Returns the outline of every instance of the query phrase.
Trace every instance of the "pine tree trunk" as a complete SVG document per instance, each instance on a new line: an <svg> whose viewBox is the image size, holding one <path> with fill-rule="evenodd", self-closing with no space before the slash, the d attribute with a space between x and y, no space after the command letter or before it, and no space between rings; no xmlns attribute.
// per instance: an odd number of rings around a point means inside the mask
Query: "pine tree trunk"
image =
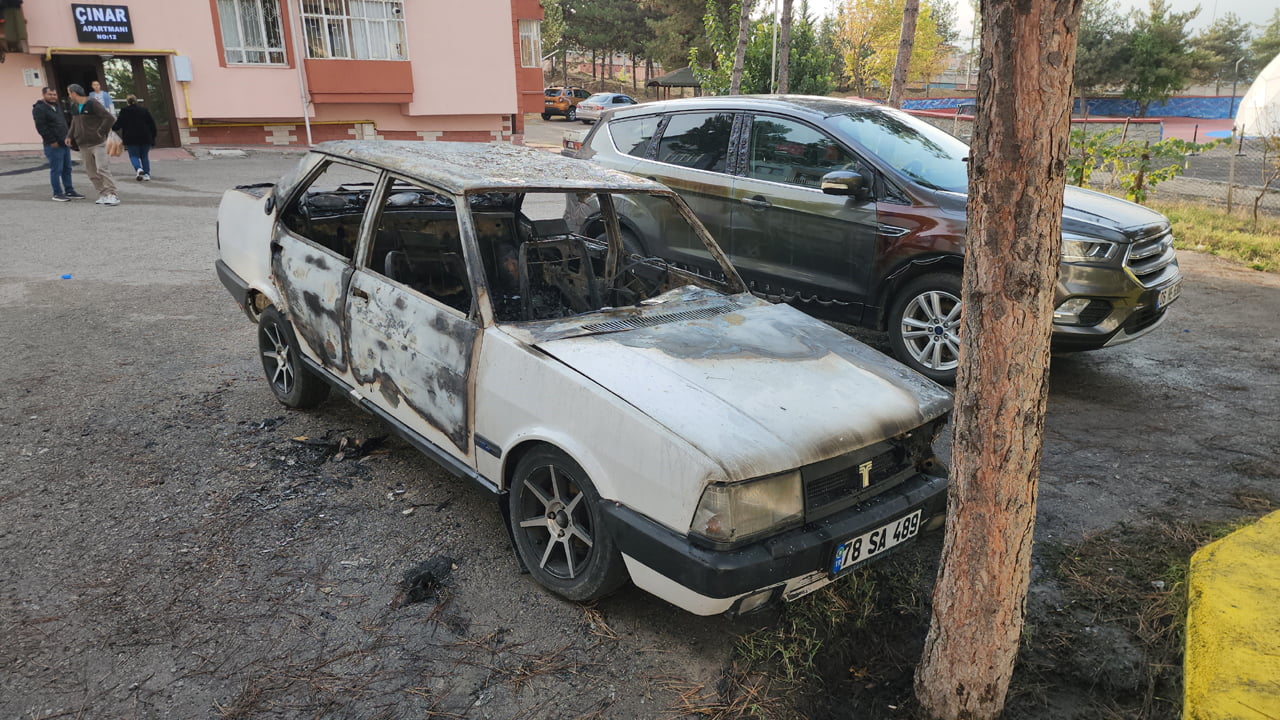
<svg viewBox="0 0 1280 720"><path fill-rule="evenodd" d="M779 47L777 93L784 94L789 93L789 66L791 45L792 13L793 0L783 0L780 22L779 37Z"/></svg>
<svg viewBox="0 0 1280 720"><path fill-rule="evenodd" d="M982 49L970 178L960 357L955 411L949 517L933 604L933 617L914 687L925 712L937 718L980 720L998 717L1003 707L1021 633L1029 573L1047 390L1051 317L1058 268L1065 168L1069 150L1070 92L1082 0L981 0Z"/></svg>
<svg viewBox="0 0 1280 720"><path fill-rule="evenodd" d="M887 104L893 107L901 107L913 49L916 24L919 12L919 0L906 0L898 50Z"/></svg>

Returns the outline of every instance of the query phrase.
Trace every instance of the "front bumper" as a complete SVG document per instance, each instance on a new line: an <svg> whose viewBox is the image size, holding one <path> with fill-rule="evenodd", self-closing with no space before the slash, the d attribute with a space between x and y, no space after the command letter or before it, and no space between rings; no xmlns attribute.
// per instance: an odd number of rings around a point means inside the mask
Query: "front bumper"
<svg viewBox="0 0 1280 720"><path fill-rule="evenodd" d="M250 289L249 285L224 262L220 259L215 262L216 273L221 282L244 312L251 322L257 323L257 318L248 299Z"/></svg>
<svg viewBox="0 0 1280 720"><path fill-rule="evenodd" d="M1096 298L1110 303L1110 310L1098 320L1088 325L1066 325L1055 322L1053 326L1052 347L1054 351L1071 352L1092 350L1132 341L1152 331L1164 322L1168 305L1161 307L1158 302L1161 292L1182 281L1182 274L1175 272L1171 278L1149 288L1142 286L1122 269L1080 268L1064 264L1055 300L1057 306L1072 298Z"/></svg>
<svg viewBox="0 0 1280 720"><path fill-rule="evenodd" d="M820 520L748 545L725 551L712 550L693 544L687 535L677 533L620 504L605 502L604 512L606 524L628 566L637 585L693 613L707 615L732 610L742 597L776 586L785 595L803 578L812 578L809 585L826 579L837 547L842 541L861 535L920 508L923 526L945 515L948 478L917 474L892 490Z"/></svg>

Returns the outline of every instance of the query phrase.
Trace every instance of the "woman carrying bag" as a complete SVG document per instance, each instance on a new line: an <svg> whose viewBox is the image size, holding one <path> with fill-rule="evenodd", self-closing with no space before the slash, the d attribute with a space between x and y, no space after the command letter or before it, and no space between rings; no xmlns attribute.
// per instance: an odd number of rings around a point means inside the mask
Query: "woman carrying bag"
<svg viewBox="0 0 1280 720"><path fill-rule="evenodd" d="M139 181L151 181L150 172L149 151L154 144L157 132L155 121L149 111L137 101L136 95L127 95L127 105L119 113L113 129L120 134L135 172L135 179Z"/></svg>

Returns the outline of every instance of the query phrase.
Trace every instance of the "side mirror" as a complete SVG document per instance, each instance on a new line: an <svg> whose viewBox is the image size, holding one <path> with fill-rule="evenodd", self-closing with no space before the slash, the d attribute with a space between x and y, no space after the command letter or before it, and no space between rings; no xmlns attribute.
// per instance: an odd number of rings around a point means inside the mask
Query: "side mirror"
<svg viewBox="0 0 1280 720"><path fill-rule="evenodd" d="M268 194L268 195L264 204L264 213L267 215L271 215L275 207L275 198L274 194Z"/></svg>
<svg viewBox="0 0 1280 720"><path fill-rule="evenodd" d="M822 176L820 186L823 193L831 195L860 197L863 193L865 184L864 178L860 173L842 170L828 173Z"/></svg>

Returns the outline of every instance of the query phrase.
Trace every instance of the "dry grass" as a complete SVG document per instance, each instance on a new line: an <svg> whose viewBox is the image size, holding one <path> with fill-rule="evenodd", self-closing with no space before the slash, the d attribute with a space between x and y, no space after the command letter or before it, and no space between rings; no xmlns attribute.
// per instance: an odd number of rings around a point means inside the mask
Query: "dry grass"
<svg viewBox="0 0 1280 720"><path fill-rule="evenodd" d="M1239 210L1229 216L1224 209L1185 201L1153 201L1146 203L1149 207L1167 216L1173 225L1176 247L1216 255L1242 263L1256 270L1280 273L1280 220L1272 217L1260 217L1256 228L1249 213Z"/></svg>

